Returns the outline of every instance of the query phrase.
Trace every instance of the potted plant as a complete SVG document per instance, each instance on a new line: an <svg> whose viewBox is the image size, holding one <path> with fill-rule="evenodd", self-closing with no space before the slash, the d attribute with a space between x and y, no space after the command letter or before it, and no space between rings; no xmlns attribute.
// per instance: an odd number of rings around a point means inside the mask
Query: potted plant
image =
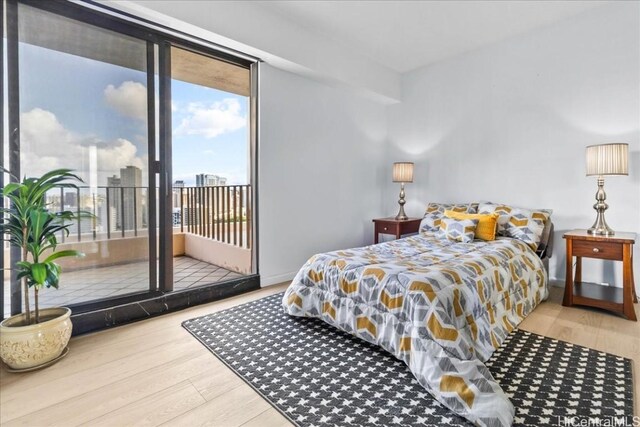
<svg viewBox="0 0 640 427"><path fill-rule="evenodd" d="M58 244L57 234L62 233L68 235L71 222L79 218L72 211L52 212L47 208L46 195L49 190L62 187L77 188L75 182L83 182L80 178L67 169L58 169L47 173L38 178L26 178L21 182L8 183L2 190L2 196L10 202L10 206L2 209L1 232L10 243L21 248L22 254L21 259L12 266L18 273L17 278L21 280L24 300L24 312L6 319L0 323L0 358L12 371L30 370L50 364L63 356L72 332L71 311L66 307L39 309L39 292L44 288L58 288L61 271L61 266L54 261L63 257L84 256L76 250L67 250L55 251ZM31 310L29 288L33 289L34 311Z"/></svg>

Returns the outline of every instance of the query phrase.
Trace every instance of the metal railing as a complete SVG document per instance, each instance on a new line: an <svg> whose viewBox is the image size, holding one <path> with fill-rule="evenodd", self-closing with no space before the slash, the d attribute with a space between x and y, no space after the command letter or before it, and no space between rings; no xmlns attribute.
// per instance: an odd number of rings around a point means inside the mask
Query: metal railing
<svg viewBox="0 0 640 427"><path fill-rule="evenodd" d="M69 237L61 232L61 241L65 242L68 238L73 238L79 242L87 240L103 240L118 237L136 237L141 233L148 234L148 214L147 209L148 187L130 186L81 186L74 188L61 187L46 194L46 202L52 210L73 210L78 218L71 224ZM92 213L91 218L80 214L84 212Z"/></svg>
<svg viewBox="0 0 640 427"><path fill-rule="evenodd" d="M181 231L199 235L213 240L247 248L251 248L251 193L249 185L233 185L229 186L179 187L174 187L174 206L176 196L179 203L179 218L176 218L174 209L174 226L179 226Z"/></svg>
<svg viewBox="0 0 640 427"><path fill-rule="evenodd" d="M95 241L148 235L149 195L149 187L115 186L103 186L93 187L84 186L76 188L59 188L48 193L46 199L51 209L64 210L72 210L80 217L71 225L69 238L61 233L60 242L71 239L78 242L90 240ZM210 239L245 248L251 248L251 191L249 185L232 185L230 186L196 187L174 187L172 198L174 229L179 228L181 232L196 234ZM79 216L83 211L93 213L90 218Z"/></svg>

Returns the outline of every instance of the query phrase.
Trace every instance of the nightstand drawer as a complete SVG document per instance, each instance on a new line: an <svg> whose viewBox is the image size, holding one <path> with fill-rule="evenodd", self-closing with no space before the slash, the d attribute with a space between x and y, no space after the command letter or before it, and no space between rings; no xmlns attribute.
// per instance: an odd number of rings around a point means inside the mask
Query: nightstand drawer
<svg viewBox="0 0 640 427"><path fill-rule="evenodd" d="M409 218L405 220L398 220L392 217L385 218L377 218L372 220L374 223L374 243L379 243L379 234L394 235L396 239L400 238L404 235L418 232L419 226L422 218Z"/></svg>
<svg viewBox="0 0 640 427"><path fill-rule="evenodd" d="M375 226L376 232L378 232L384 234L396 234L400 227L401 226L397 223L385 222L376 222Z"/></svg>
<svg viewBox="0 0 640 427"><path fill-rule="evenodd" d="M578 240L573 240L573 255L583 257L604 259L613 260L622 260L623 254L623 249L621 244L608 242L601 242Z"/></svg>

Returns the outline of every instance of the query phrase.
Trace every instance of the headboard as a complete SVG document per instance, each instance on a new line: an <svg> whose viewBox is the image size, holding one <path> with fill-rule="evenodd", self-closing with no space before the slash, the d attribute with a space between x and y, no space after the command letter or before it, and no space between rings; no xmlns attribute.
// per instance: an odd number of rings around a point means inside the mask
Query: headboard
<svg viewBox="0 0 640 427"><path fill-rule="evenodd" d="M549 269L549 260L553 254L554 232L554 225L550 220L546 225L542 235L540 243L537 248L536 252L543 262L548 277Z"/></svg>

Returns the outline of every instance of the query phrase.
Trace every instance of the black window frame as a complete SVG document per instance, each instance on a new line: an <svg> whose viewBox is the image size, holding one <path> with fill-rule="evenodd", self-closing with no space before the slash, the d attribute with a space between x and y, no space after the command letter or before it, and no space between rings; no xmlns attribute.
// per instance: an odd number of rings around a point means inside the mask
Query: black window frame
<svg viewBox="0 0 640 427"><path fill-rule="evenodd" d="M150 158L156 158L156 143L160 149L158 161L149 163L149 188L155 188L157 172L160 178L160 213L165 212L163 205L171 202L171 193L166 191L171 182L171 93L170 48L175 47L185 49L250 70L252 83L251 102L257 106L257 85L260 59L127 13L106 5L89 0L78 3L67 0L2 0L0 27L6 33L7 47L6 51L8 83L5 95L3 79L4 68L0 69L0 96L8 98L8 142L2 131L0 147L4 153L5 142L9 144L9 168L15 176L20 176L20 149L18 4L21 4L94 26L146 41L147 49L148 143ZM191 289L173 291L173 275L171 238L161 240L158 259L150 255L150 290L125 295L120 297L95 299L87 302L69 305L75 322L74 335L126 323L199 304L224 298L260 288L260 279L257 261L258 253L257 224L258 213L257 174L258 127L257 122L258 113L257 108L250 113L255 132L251 137L250 154L253 222L250 229L253 234L252 256L254 273L241 278ZM10 280L11 315L22 311L22 291L13 269ZM149 215L149 231L158 226L159 232L172 237L173 231L170 215L159 215L160 221L157 225L155 215ZM4 287L7 283L3 280L0 302L0 319L4 317ZM20 249L12 246L11 259L21 258ZM149 232L149 240L155 246L156 233ZM156 260L165 257L160 269L155 268ZM158 100L156 96L155 78L158 74ZM158 51L158 71L155 62L155 47ZM155 106L158 101L161 106L157 117ZM0 57L5 58L1 42ZM3 173L0 183L4 185ZM156 282L159 288L152 289ZM159 129L155 129L158 118ZM4 154L1 161L4 167ZM0 265L4 267L3 257ZM2 115L4 105L0 109Z"/></svg>

